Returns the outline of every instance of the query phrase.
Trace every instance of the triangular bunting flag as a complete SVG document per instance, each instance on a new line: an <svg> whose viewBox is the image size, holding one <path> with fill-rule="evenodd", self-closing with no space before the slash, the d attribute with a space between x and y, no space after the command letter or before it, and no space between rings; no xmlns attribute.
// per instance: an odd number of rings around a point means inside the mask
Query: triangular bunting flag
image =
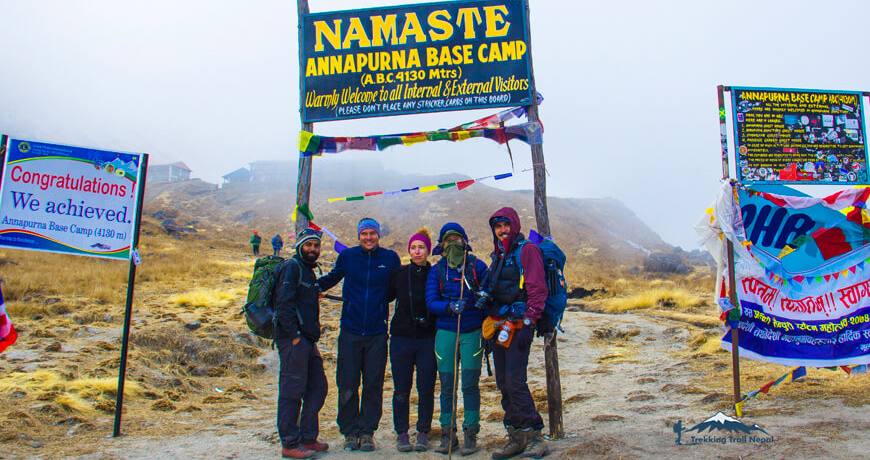
<svg viewBox="0 0 870 460"><path fill-rule="evenodd" d="M464 190L464 189L469 187L475 183L475 180L471 179L472 180L468 180L460 181L456 182L456 187L457 185L458 190Z"/></svg>
<svg viewBox="0 0 870 460"><path fill-rule="evenodd" d="M806 368L807 367L801 366L792 371L791 376L791 380L794 381L802 378L806 376L807 373Z"/></svg>

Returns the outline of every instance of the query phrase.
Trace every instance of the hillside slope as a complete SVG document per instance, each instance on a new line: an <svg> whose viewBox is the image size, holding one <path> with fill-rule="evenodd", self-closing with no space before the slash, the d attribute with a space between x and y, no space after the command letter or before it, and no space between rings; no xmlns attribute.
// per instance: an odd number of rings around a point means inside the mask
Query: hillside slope
<svg viewBox="0 0 870 460"><path fill-rule="evenodd" d="M479 255L487 255L493 248L486 219L495 209L511 205L520 213L524 233L535 226L532 191L503 191L484 184L476 184L463 191L449 189L427 194L406 194L396 197L377 197L362 201L327 203L327 198L351 194L370 189L400 188L412 184L433 184L465 179L460 175L438 176L406 175L385 171L375 162L350 162L347 166L331 167L328 171L315 169L311 205L317 223L328 227L347 244L354 244L355 224L363 216L375 217L384 225L383 244L403 253L407 236L423 225L435 232L447 221L458 221L468 230L472 245ZM146 214L162 218L169 218L182 227L188 225L201 231L218 232L243 244L249 231L257 229L266 239L280 231L286 240L293 227L290 217L295 199L295 179L282 186L262 184L231 184L220 187L197 180L179 183L149 185L146 201ZM650 252L672 250L665 242L622 203L612 198L562 198L550 197L548 203L553 234L569 256L569 274L572 279L591 282L641 264Z"/></svg>

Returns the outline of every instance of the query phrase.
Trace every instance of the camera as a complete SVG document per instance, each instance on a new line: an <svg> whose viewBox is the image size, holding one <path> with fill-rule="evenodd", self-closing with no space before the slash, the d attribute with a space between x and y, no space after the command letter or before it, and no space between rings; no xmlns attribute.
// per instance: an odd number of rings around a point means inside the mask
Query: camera
<svg viewBox="0 0 870 460"><path fill-rule="evenodd" d="M492 299L491 294L483 290L482 290L477 293L478 299L475 304L475 308L481 309L485 308L489 304Z"/></svg>

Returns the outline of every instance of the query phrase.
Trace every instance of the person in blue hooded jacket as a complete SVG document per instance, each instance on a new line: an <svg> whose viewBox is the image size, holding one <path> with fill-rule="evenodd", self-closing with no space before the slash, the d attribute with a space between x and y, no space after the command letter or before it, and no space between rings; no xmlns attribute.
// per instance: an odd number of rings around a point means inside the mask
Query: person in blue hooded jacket
<svg viewBox="0 0 870 460"><path fill-rule="evenodd" d="M459 446L455 435L456 421L453 417L454 368L457 351L460 359L456 370L460 372L464 417L463 423L464 439L461 455L470 455L477 451L477 437L480 427L480 399L479 380L483 355L483 344L481 334L484 312L475 307L481 283L487 273L487 265L472 255L466 232L461 225L450 221L440 229L438 244L432 254L443 256L429 271L426 289L426 300L429 311L436 316L436 329L435 350L441 386L440 405L441 443L436 452L445 453ZM456 339L457 325L459 332L459 346L456 350Z"/></svg>
<svg viewBox="0 0 870 460"><path fill-rule="evenodd" d="M336 383L338 390L338 402L337 423L341 432L345 437L345 450L371 451L375 449L373 437L382 415L383 388L387 358L387 337L388 299L391 274L402 264L396 252L379 246L380 224L372 218L363 218L357 226L359 245L342 251L339 255L332 270L317 280L322 292L330 289L343 279L342 297L343 301L337 350ZM359 388L362 379L362 396L360 399Z"/></svg>

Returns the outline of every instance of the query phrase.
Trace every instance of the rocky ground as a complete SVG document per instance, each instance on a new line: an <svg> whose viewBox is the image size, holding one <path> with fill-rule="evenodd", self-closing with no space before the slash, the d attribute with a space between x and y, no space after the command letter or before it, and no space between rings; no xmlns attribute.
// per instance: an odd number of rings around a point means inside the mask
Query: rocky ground
<svg viewBox="0 0 870 460"><path fill-rule="evenodd" d="M212 247L209 262L197 262L194 254L207 248L185 248L163 269L158 254L173 254L173 244L167 243L146 256L137 293L124 420L124 437L110 438L121 318L112 295L100 303L89 290L82 297L46 294L44 289L18 291L7 304L22 333L18 343L0 356L0 458L277 458L279 450L274 424L277 362L275 352L247 332L238 311L252 259L235 251ZM813 369L804 381L784 385L748 403L742 422L761 425L773 438L772 442L675 446L674 424L679 420L687 428L721 411L730 415L730 355L717 350L718 327L709 303L688 301L670 292L679 283L654 281L642 290L659 296L621 297L613 292L573 302L558 341L563 389L565 438L551 442L554 458L749 458L825 456L835 458L864 457L870 446L861 434L870 426L868 377ZM332 390L321 414L322 438L336 447L341 441L335 422L334 366L339 307L327 301L323 308L324 335L321 346ZM493 377L482 377L482 451L473 458L484 458L503 441L497 392ZM392 387L389 376L385 386L384 416L376 440L381 458L406 457L393 449L390 402ZM547 413L542 344L538 338L530 364L530 386L543 415ZM787 371L783 367L742 361L744 393ZM117 283L114 266L96 264L94 269ZM22 258L3 267L32 272ZM347 458L365 455L333 450L326 457ZM194 288L184 281L192 272L200 277ZM57 256L59 262L78 263L79 259ZM438 454L426 453L421 458L439 458ZM702 293L708 289L699 283L695 290ZM16 272L7 270L8 284Z"/></svg>

